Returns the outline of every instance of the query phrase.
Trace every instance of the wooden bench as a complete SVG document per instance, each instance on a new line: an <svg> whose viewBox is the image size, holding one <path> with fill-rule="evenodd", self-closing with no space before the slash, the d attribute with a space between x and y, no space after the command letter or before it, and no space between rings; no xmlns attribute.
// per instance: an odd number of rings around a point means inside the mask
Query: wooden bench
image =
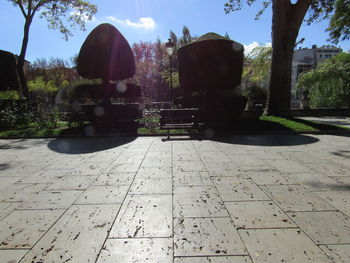
<svg viewBox="0 0 350 263"><path fill-rule="evenodd" d="M168 131L167 135L167 139L171 138L170 137L170 130L173 129L199 129L202 125L202 124L198 122L199 109L197 108L185 108L183 109L161 109L160 112L160 129L162 130L166 130Z"/></svg>

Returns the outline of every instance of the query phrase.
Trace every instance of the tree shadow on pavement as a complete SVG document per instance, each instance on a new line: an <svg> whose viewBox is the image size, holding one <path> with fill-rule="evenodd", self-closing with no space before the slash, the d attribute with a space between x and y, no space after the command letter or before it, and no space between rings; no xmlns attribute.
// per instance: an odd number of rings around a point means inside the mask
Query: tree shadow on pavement
<svg viewBox="0 0 350 263"><path fill-rule="evenodd" d="M84 154L97 152L114 148L124 145L133 141L137 138L135 137L89 137L85 138L58 138L53 140L48 143L48 148L56 152L66 154Z"/></svg>
<svg viewBox="0 0 350 263"><path fill-rule="evenodd" d="M221 137L215 137L210 140L217 141L223 143L242 145L263 146L294 146L310 144L320 141L316 138L311 136L303 135L296 135L290 134L286 135L282 134L271 134L269 135L236 135Z"/></svg>

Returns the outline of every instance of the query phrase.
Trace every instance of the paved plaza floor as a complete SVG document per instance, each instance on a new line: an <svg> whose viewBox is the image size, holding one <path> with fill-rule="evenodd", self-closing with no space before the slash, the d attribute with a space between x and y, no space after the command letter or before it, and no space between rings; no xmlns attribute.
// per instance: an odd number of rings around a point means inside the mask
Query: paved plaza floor
<svg viewBox="0 0 350 263"><path fill-rule="evenodd" d="M168 263L305 263L349 263L350 257L350 137L343 135L257 135L253 136L234 136L201 140L182 137L163 142L161 137L120 138L116 137L57 139L0 140L0 263L88 263L129 263L133 262Z"/></svg>

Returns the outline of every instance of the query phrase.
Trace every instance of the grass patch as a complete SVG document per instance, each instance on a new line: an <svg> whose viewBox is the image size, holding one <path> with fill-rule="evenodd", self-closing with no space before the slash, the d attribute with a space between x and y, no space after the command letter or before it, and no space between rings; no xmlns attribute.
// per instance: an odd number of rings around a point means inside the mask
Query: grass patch
<svg viewBox="0 0 350 263"><path fill-rule="evenodd" d="M16 129L10 130L0 131L0 137L37 137L54 136L58 136L62 133L63 129L64 128L55 128L51 129L47 128L26 128L22 129Z"/></svg>
<svg viewBox="0 0 350 263"><path fill-rule="evenodd" d="M217 132L224 131L225 133L236 132L255 132L286 131L302 133L305 132L340 131L350 131L349 128L329 124L325 124L296 118L285 118L273 116L262 116L257 119L238 119L232 122L229 128L217 128ZM87 125L76 127L68 128L66 123L60 123L54 128L40 128L36 123L32 123L26 127L20 126L12 129L4 130L0 130L0 137L42 137L49 136L72 135L80 135L84 136L84 129ZM133 134L137 131L138 135L147 134L154 134L163 135L167 134L168 130L161 130L159 127L159 119L153 117L143 120L145 127L140 128L133 130ZM179 133L187 134L199 132L195 129L187 130L181 129L183 130L170 130L170 134ZM126 130L121 133L128 133ZM115 132L113 129L111 132ZM103 132L107 133L108 131Z"/></svg>
<svg viewBox="0 0 350 263"><path fill-rule="evenodd" d="M272 116L261 116L259 120L264 122L265 121L280 125L283 127L282 130L290 130L296 132L316 132L321 130L317 128L313 125L313 123L299 119L291 118L289 119L280 117Z"/></svg>

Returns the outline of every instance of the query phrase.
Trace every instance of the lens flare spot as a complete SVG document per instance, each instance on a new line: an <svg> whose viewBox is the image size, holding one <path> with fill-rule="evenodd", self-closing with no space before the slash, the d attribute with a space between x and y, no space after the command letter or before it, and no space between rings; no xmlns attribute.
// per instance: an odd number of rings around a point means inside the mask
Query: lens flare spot
<svg viewBox="0 0 350 263"><path fill-rule="evenodd" d="M98 117L100 117L104 115L104 108L101 106L96 106L94 109L94 115Z"/></svg>
<svg viewBox="0 0 350 263"><path fill-rule="evenodd" d="M90 125L88 126L84 129L85 136L92 136L94 135L96 130L95 129L93 126Z"/></svg>
<svg viewBox="0 0 350 263"><path fill-rule="evenodd" d="M127 89L127 85L124 81L120 81L122 82L119 82L116 86L117 91L120 93L125 93Z"/></svg>

